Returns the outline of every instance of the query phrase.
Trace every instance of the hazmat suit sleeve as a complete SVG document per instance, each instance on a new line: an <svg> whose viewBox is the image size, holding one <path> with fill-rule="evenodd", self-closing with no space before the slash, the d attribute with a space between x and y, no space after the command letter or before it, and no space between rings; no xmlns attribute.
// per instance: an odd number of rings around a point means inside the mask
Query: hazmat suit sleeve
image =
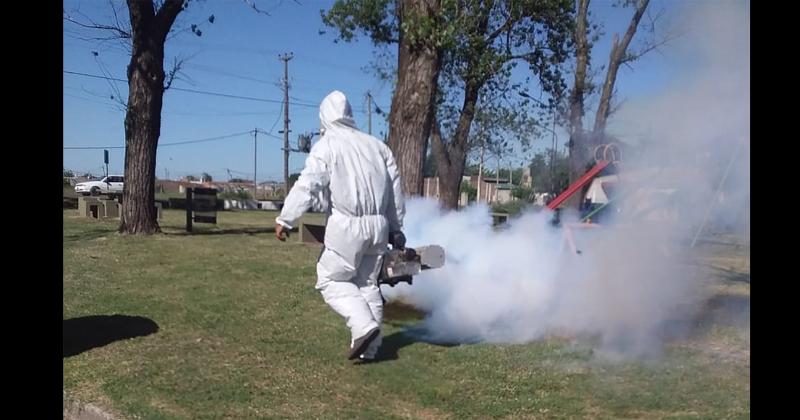
<svg viewBox="0 0 800 420"><path fill-rule="evenodd" d="M392 152L387 147L385 157L387 169L392 185L392 199L390 199L386 217L388 219L390 231L401 231L403 226L403 221L405 213L405 208L404 197L402 189L402 184L398 169Z"/></svg>
<svg viewBox="0 0 800 420"><path fill-rule="evenodd" d="M326 159L323 145L319 142L311 151L306 161L305 166L286 198L282 209L280 215L276 218L276 222L291 229L300 218L312 205L315 199L329 184L330 178L327 159Z"/></svg>

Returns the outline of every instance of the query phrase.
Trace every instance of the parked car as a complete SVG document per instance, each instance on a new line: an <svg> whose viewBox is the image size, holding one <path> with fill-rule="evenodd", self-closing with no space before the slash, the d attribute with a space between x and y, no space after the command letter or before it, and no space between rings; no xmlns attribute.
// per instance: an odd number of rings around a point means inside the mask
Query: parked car
<svg viewBox="0 0 800 420"><path fill-rule="evenodd" d="M76 193L82 195L90 195L95 196L103 194L103 195L114 196L122 195L124 184L124 177L117 175L110 175L98 181L89 181L76 184L75 189Z"/></svg>

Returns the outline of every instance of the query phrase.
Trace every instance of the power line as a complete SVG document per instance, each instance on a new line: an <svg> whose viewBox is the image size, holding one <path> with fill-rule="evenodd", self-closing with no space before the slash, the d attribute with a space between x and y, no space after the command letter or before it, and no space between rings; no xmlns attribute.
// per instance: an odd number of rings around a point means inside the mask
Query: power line
<svg viewBox="0 0 800 420"><path fill-rule="evenodd" d="M283 140L283 137L278 136L271 133L263 130L264 129L257 129L258 132L264 134L268 136L276 139Z"/></svg>
<svg viewBox="0 0 800 420"><path fill-rule="evenodd" d="M279 113L278 113L277 117L272 126L267 134L271 134L276 125L279 120L281 115L283 112L283 104L281 104L281 108Z"/></svg>
<svg viewBox="0 0 800 420"><path fill-rule="evenodd" d="M252 133L249 129L248 131L227 135L195 140L190 140L178 142L167 143L159 144L159 146L172 146L177 145L198 143L203 142L212 141L235 137Z"/></svg>
<svg viewBox="0 0 800 420"><path fill-rule="evenodd" d="M164 115L186 117L228 117L233 118L258 115L259 117L269 113L268 111L252 112L247 112L243 111L239 112L217 112L213 111L209 112L181 112L164 109L161 114ZM112 111L124 112L126 110L119 107L119 105L112 102L105 102L101 100L93 99L65 92L62 96L78 99L85 101L107 106ZM74 89L80 92L86 92L86 91L69 86L64 86L64 89ZM278 115L278 120L282 115L282 113Z"/></svg>
<svg viewBox="0 0 800 420"><path fill-rule="evenodd" d="M182 88L171 86L169 89L178 91L215 96L237 99L271 103L278 103L282 104L285 101L261 98L237 95L215 92L193 89ZM127 80L117 78L95 75L67 70L63 70L63 73L93 78L116 81L125 82L127 83ZM318 108L318 104L303 99L292 97L295 101L288 104L311 108ZM360 109L354 109L354 111L364 113L368 112L368 110L362 108ZM375 104L379 109L386 108Z"/></svg>
<svg viewBox="0 0 800 420"><path fill-rule="evenodd" d="M123 149L126 147L124 146L87 146L85 147L63 147L63 149L80 150L85 150L104 149Z"/></svg>
<svg viewBox="0 0 800 420"><path fill-rule="evenodd" d="M192 89L181 88L172 86L170 89L180 91L215 96L254 101L273 103L284 103L280 100L273 100L269 99L236 95ZM83 73L63 70L63 73L87 77L118 81L127 82L127 80ZM290 102L290 104L294 105L315 108L319 107L316 105L308 104L304 103Z"/></svg>
<svg viewBox="0 0 800 420"><path fill-rule="evenodd" d="M162 143L158 144L158 147L167 146L171 146L189 144L212 141L235 137L244 135L248 135L252 133L252 130L226 135L213 137L200 139L182 141L176 142ZM108 149L124 149L126 146L84 146L82 147L65 147L62 149L81 150Z"/></svg>
<svg viewBox="0 0 800 420"><path fill-rule="evenodd" d="M68 93L63 93L64 96L66 96L78 99L103 105L110 106L113 104L105 102L102 101L84 97L81 96Z"/></svg>
<svg viewBox="0 0 800 420"><path fill-rule="evenodd" d="M214 67L190 63L186 65L186 67L193 68L198 70L233 78L251 81L263 84L272 85L277 84L273 81L270 81L247 76L234 73L223 70L218 69Z"/></svg>

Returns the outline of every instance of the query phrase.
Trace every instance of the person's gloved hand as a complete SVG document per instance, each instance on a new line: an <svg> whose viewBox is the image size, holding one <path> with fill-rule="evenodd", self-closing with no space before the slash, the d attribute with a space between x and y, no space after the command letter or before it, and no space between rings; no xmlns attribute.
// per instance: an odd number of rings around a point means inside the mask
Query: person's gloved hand
<svg viewBox="0 0 800 420"><path fill-rule="evenodd" d="M275 232L277 239L281 241L285 241L289 236L290 230L292 229L287 228L282 225L278 223L275 228Z"/></svg>
<svg viewBox="0 0 800 420"><path fill-rule="evenodd" d="M406 239L402 231L393 231L395 232L390 232L389 237L389 244L391 244L394 249L405 249Z"/></svg>

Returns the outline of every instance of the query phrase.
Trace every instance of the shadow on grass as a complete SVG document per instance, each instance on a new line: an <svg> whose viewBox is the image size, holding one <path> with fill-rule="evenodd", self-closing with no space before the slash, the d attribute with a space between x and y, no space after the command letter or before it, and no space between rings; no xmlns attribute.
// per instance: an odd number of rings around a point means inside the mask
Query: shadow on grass
<svg viewBox="0 0 800 420"><path fill-rule="evenodd" d="M63 209L78 209L78 198L76 197L70 197L64 196L63 198L62 205Z"/></svg>
<svg viewBox="0 0 800 420"><path fill-rule="evenodd" d="M101 347L117 341L153 334L159 330L158 325L151 319L138 316L116 315L96 315L67 319L63 320L62 338L63 340L63 358L74 356L94 348Z"/></svg>
<svg viewBox="0 0 800 420"><path fill-rule="evenodd" d="M714 326L738 328L750 328L750 296L735 294L718 294L703 302L701 306L695 310L686 312L684 316L664 322L660 329L660 337L668 339L699 338L711 332Z"/></svg>
<svg viewBox="0 0 800 420"><path fill-rule="evenodd" d="M444 343L431 340L425 327L419 324L420 320L424 319L424 313L409 305L399 302L388 302L384 308L384 324L400 327L403 329L383 338L382 343L377 355L375 363L399 359L399 350L416 343L425 343L438 346L451 347L459 345L464 343Z"/></svg>
<svg viewBox="0 0 800 420"><path fill-rule="evenodd" d="M384 338L378 352L375 362L381 362L399 359L399 350L416 343L423 343L443 347L452 347L469 343L451 343L435 341L428 338L426 331L423 327L415 326L411 326L400 331L398 331Z"/></svg>
<svg viewBox="0 0 800 420"><path fill-rule="evenodd" d="M71 233L65 233L63 236L63 243L71 242L92 240L112 234L116 231L114 228L110 228L106 226L96 227L98 228L83 229L77 232Z"/></svg>
<svg viewBox="0 0 800 420"><path fill-rule="evenodd" d="M170 236L181 236L204 235L237 235L242 234L253 235L269 233L275 234L275 227L257 228L248 228L244 227L240 228L231 228L221 229L217 228L207 229L194 227L193 232L186 232L185 229L181 231L176 229L168 232L166 230L163 234Z"/></svg>
<svg viewBox="0 0 800 420"><path fill-rule="evenodd" d="M713 267L716 275L726 281L750 283L750 272L744 272L732 269L717 267Z"/></svg>

